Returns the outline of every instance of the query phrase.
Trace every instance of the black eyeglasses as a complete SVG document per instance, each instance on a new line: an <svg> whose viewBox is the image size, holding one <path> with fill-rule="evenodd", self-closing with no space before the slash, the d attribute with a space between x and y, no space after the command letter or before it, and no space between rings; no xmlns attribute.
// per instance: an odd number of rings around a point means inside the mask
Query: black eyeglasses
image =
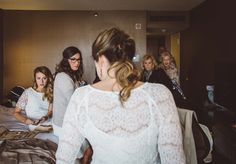
<svg viewBox="0 0 236 164"><path fill-rule="evenodd" d="M78 58L68 58L70 59L72 63L76 63L76 62L80 63L81 61L81 59L80 58L76 59Z"/></svg>

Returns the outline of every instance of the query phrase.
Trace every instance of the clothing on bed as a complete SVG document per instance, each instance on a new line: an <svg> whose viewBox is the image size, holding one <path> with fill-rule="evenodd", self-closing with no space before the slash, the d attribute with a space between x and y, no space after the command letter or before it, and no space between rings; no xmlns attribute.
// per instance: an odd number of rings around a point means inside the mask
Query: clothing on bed
<svg viewBox="0 0 236 164"><path fill-rule="evenodd" d="M38 131L11 131L9 130L5 127L0 127L0 140L11 139L20 139L33 138L40 132Z"/></svg>
<svg viewBox="0 0 236 164"><path fill-rule="evenodd" d="M55 163L55 153L57 145L54 143L58 143L57 137L54 136L52 132L50 133L42 133L38 131L28 131L28 126L20 122L13 116L14 108L8 108L0 105L0 159L0 163L8 164L13 163L38 163L51 164Z"/></svg>
<svg viewBox="0 0 236 164"><path fill-rule="evenodd" d="M57 148L56 144L48 140L46 141L38 139L32 138L34 139L11 140L5 140L1 143L0 144L0 163L10 164L11 163L31 163L54 164L55 162L55 152Z"/></svg>
<svg viewBox="0 0 236 164"><path fill-rule="evenodd" d="M38 134L34 137L40 139L47 140L47 139L52 141L56 143L58 143L58 137L57 137L50 131L51 132L33 131L29 131L29 129L28 125L25 124L20 122L13 116L14 108L10 108L0 105L0 127L3 127L3 129L8 130L9 130L11 134L18 134L15 132L20 132L22 135L19 137L18 135L18 138L29 138L30 137L26 137L30 134L34 133ZM33 136L32 134L31 136Z"/></svg>
<svg viewBox="0 0 236 164"><path fill-rule="evenodd" d="M103 163L103 164L110 163L116 164L125 163L154 164L158 163L181 164L185 163L185 158L183 150L181 128L176 107L173 101L173 97L167 88L159 84L146 83L141 86L132 90L131 95L127 102L123 103L125 107L121 108L119 98L119 92L113 92L98 90L89 85L84 87L78 88L73 95L67 109L63 125L64 134L59 137L59 144L56 156L58 164L67 163L73 163L76 157L76 155L86 137L93 148L93 153L92 164ZM112 101L100 101L107 99ZM141 102L137 105L135 102ZM133 115L135 110L136 115Z"/></svg>

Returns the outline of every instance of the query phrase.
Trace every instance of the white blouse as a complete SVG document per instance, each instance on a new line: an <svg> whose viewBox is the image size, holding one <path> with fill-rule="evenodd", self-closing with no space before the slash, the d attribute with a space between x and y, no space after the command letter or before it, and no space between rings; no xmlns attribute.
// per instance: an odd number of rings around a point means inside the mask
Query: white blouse
<svg viewBox="0 0 236 164"><path fill-rule="evenodd" d="M151 164L161 163L164 164L181 164L185 163L185 158L183 150L181 129L177 110L172 96L170 92L165 86L158 84L145 83L141 86L131 91L131 95L123 107L119 100L119 92L104 91L94 88L90 85L76 89L69 103L64 120L63 127L63 134L59 138L59 143L56 155L58 164L65 163L73 163L80 148L85 138L89 141L93 149L92 164Z"/></svg>
<svg viewBox="0 0 236 164"><path fill-rule="evenodd" d="M27 117L31 119L39 119L44 116L47 115L48 111L49 103L46 98L44 101L43 98L43 94L45 93L41 93L36 91L31 87L29 88L28 88L23 92L16 105L19 108L23 110L25 110Z"/></svg>

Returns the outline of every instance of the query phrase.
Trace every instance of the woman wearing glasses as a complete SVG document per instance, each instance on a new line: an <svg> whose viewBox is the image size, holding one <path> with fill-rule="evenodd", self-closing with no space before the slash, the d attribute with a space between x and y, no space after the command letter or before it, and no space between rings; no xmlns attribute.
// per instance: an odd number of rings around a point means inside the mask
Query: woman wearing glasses
<svg viewBox="0 0 236 164"><path fill-rule="evenodd" d="M63 121L67 106L72 95L75 89L86 84L86 83L83 79L82 81L83 69L83 65L82 54L80 50L76 47L72 46L68 46L70 47L65 48L62 54L62 59L60 62L56 67L55 77L54 84L54 91L53 112L53 118L52 118L54 134L57 136L59 136L63 133L61 129ZM83 157L81 153L88 147L88 145L85 141L82 151L78 156L79 158ZM87 160L88 157L85 157L84 160ZM90 153L86 153L86 154L90 154L91 152Z"/></svg>
<svg viewBox="0 0 236 164"><path fill-rule="evenodd" d="M62 56L63 57L59 64L56 67L55 77L54 84L54 95L53 108L53 112L55 112L53 115L53 123L54 135L59 136L61 132L61 128L63 121L65 112L71 96L76 88L80 86L80 85L85 82L82 80L83 70L82 56L81 51L77 48L73 46L71 46L64 49Z"/></svg>

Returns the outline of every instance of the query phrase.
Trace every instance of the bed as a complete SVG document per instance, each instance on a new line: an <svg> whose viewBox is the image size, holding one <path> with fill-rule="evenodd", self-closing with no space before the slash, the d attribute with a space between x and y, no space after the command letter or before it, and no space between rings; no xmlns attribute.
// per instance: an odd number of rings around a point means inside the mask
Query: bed
<svg viewBox="0 0 236 164"><path fill-rule="evenodd" d="M55 163L55 153L57 148L58 138L54 136L52 132L48 133L37 132L33 131L29 131L27 126L21 123L14 118L12 114L15 109L2 106L0 104L0 164L8 163L48 163L50 164ZM185 153L189 155L186 156L187 163L192 164L197 163L197 158L203 160L211 151L208 144L205 144L209 141L201 140L195 140L200 136L204 137L203 133L199 131L199 126L193 126L192 120L192 116L196 114L192 111L178 108L179 114L183 132L184 145ZM192 132L192 126L195 133ZM190 145L193 147L190 150ZM206 148L203 146L207 146Z"/></svg>
<svg viewBox="0 0 236 164"><path fill-rule="evenodd" d="M14 118L12 114L13 114L14 108L10 108L0 105L0 158L1 164L8 163L13 163L11 164L18 163L51 163L49 164L55 163L55 153L57 148L58 138L52 132L29 131L28 126L18 121Z"/></svg>

